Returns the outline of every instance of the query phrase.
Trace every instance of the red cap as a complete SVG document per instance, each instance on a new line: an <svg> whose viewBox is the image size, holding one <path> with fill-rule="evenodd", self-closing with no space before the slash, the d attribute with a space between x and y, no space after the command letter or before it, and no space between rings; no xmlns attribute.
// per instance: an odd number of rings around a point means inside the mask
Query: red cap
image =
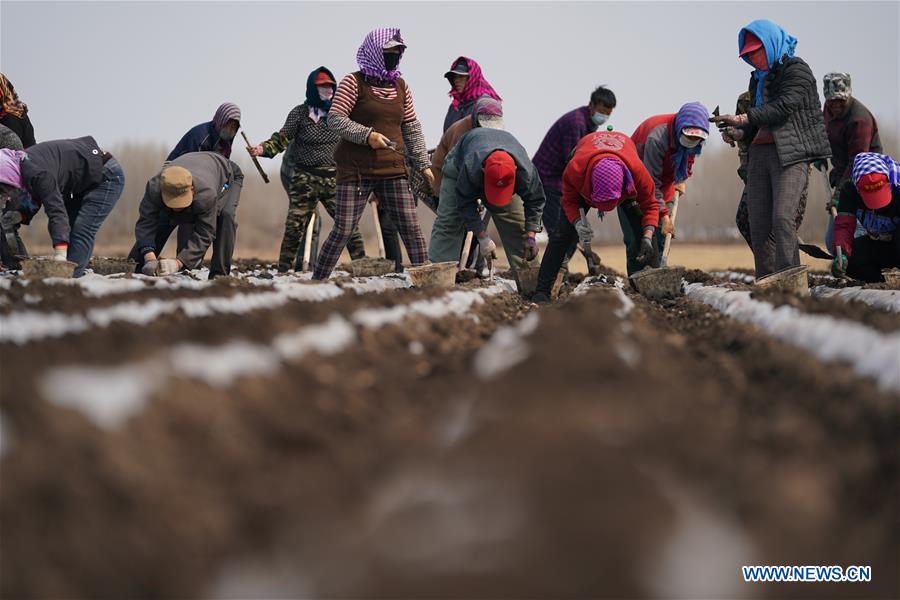
<svg viewBox="0 0 900 600"><path fill-rule="evenodd" d="M514 192L516 177L516 164L511 155L501 150L496 150L490 154L483 165L485 200L490 204L496 206L506 206L510 201Z"/></svg>
<svg viewBox="0 0 900 600"><path fill-rule="evenodd" d="M857 188L864 203L869 209L876 210L887 206L891 201L892 195L891 188L888 184L887 175L880 173L869 173L859 178L857 182Z"/></svg>
<svg viewBox="0 0 900 600"><path fill-rule="evenodd" d="M738 55L742 56L760 48L764 45L762 42L756 35L749 31L746 31L744 37L744 43Z"/></svg>
<svg viewBox="0 0 900 600"><path fill-rule="evenodd" d="M314 83L316 86L325 85L336 85L336 83L325 71L320 71L317 75Z"/></svg>

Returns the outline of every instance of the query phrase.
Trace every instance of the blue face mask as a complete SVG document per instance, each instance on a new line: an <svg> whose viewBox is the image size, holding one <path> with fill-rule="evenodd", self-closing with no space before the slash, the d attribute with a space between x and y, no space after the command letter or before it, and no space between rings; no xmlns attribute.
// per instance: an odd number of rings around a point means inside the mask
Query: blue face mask
<svg viewBox="0 0 900 600"><path fill-rule="evenodd" d="M601 126L608 120L609 116L605 114L599 113L594 113L591 115L591 119L594 125L599 128Z"/></svg>

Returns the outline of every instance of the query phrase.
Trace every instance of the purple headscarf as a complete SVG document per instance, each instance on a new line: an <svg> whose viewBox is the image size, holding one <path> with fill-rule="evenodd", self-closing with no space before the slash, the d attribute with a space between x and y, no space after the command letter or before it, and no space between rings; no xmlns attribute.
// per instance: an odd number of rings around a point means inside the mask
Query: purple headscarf
<svg viewBox="0 0 900 600"><path fill-rule="evenodd" d="M241 111L237 105L229 102L225 102L218 107L212 121L216 133L220 133L229 120L233 119L240 123L241 117ZM221 154L227 158L231 156L233 140L220 139L218 145L221 150Z"/></svg>
<svg viewBox="0 0 900 600"><path fill-rule="evenodd" d="M688 178L689 164L688 157L692 155L700 155L702 151L703 141L692 148L686 148L680 144L680 135L683 129L688 127L699 128L709 134L709 111L701 102L692 102L683 105L676 115L674 122L675 129L672 133L674 140L675 151L674 155L675 177L676 182L684 181Z"/></svg>
<svg viewBox="0 0 900 600"><path fill-rule="evenodd" d="M388 71L385 67L383 53L385 46L389 41L394 40L405 46L399 28L379 28L369 32L357 52L357 62L363 75L383 82L394 83L402 74L399 70Z"/></svg>
<svg viewBox="0 0 900 600"><path fill-rule="evenodd" d="M592 170L591 189L591 198L586 202L591 206L605 212L612 210L618 205L620 198L629 197L635 194L635 187L633 178L630 172L622 162L615 158L603 158L596 163Z"/></svg>
<svg viewBox="0 0 900 600"><path fill-rule="evenodd" d="M19 150L5 149L0 149L0 182L21 189L23 188L20 168L21 162L25 155L25 152Z"/></svg>
<svg viewBox="0 0 900 600"><path fill-rule="evenodd" d="M19 150L5 149L0 149L0 182L22 190L20 197L20 210L24 208L34 212L36 208L32 201L30 193L24 187L21 174L21 163L26 154L25 152Z"/></svg>

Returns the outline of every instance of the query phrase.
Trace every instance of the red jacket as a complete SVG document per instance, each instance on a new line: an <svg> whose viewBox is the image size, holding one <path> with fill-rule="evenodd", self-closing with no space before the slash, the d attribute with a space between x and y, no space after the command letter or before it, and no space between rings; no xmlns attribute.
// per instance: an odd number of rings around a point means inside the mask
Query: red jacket
<svg viewBox="0 0 900 600"><path fill-rule="evenodd" d="M592 208L584 201L591 196L592 186L592 173L594 165L603 158L613 157L622 161L632 174L637 194L637 201L642 211L642 228L651 225L656 227L659 220L659 205L656 200L653 180L638 155L635 145L629 137L619 132L599 131L584 136L575 147L573 156L564 170L562 184L562 204L568 221L574 224L580 217L580 208Z"/></svg>
<svg viewBox="0 0 900 600"><path fill-rule="evenodd" d="M664 114L650 117L640 124L631 137L635 144L639 155L650 173L657 187L657 198L663 201L661 209L661 215L668 215L668 210L664 203L671 202L674 197L675 171L673 156L675 148L673 133L676 114ZM688 177L690 177L695 156L691 155L688 159Z"/></svg>

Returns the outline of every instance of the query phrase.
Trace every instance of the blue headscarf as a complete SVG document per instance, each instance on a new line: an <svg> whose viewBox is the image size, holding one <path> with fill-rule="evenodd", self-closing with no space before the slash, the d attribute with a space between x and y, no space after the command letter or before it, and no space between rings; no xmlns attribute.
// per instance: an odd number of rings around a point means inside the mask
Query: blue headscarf
<svg viewBox="0 0 900 600"><path fill-rule="evenodd" d="M688 127L701 129L709 134L709 111L701 102L691 102L682 106L676 114L674 121L674 129L673 134L675 151L673 157L676 182L682 182L688 178L689 164L689 156L701 154L703 141L692 148L687 148L681 145L680 136L683 129Z"/></svg>
<svg viewBox="0 0 900 600"><path fill-rule="evenodd" d="M744 46L745 32L750 31L761 41L766 51L768 65L770 70L775 64L780 64L785 56L790 57L794 56L797 40L796 38L786 33L778 24L766 19L759 19L752 22L740 30L738 38L739 53ZM769 70L762 71L756 68L753 74L757 81L754 107L764 104L763 91L765 77L769 74ZM746 56L741 56L745 61L753 66Z"/></svg>

